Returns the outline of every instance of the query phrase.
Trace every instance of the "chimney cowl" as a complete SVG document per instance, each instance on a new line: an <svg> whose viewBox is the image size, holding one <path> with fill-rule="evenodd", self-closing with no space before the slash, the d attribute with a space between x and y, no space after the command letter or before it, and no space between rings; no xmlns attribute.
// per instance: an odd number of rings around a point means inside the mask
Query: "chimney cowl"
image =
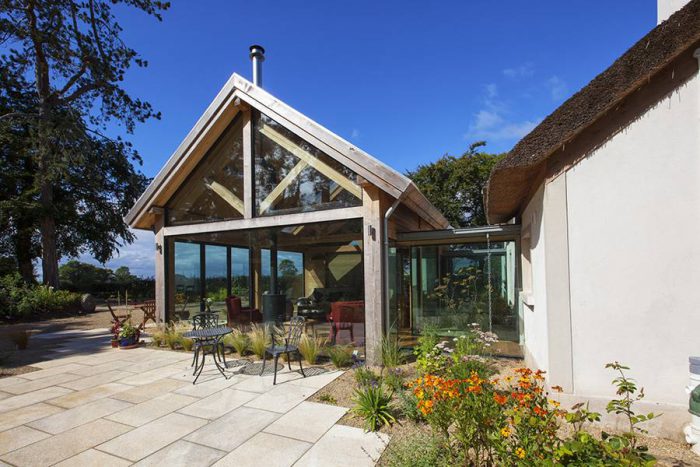
<svg viewBox="0 0 700 467"><path fill-rule="evenodd" d="M265 58L264 54L265 50L262 46L258 45L250 45L250 52L249 56L252 62L253 74L253 82L257 87L262 87L262 62L264 62Z"/></svg>

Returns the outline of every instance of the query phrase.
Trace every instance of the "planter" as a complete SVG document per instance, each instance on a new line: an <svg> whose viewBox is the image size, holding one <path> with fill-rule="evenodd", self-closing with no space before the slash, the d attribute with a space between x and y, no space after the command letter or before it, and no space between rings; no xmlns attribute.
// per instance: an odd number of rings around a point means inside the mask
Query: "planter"
<svg viewBox="0 0 700 467"><path fill-rule="evenodd" d="M117 348L119 345L119 341L116 339L112 339L111 342L111 347L113 348Z"/></svg>
<svg viewBox="0 0 700 467"><path fill-rule="evenodd" d="M128 347L130 348L138 344L138 340L136 336L131 336L133 337L128 337L120 338L119 341L119 347L122 348Z"/></svg>

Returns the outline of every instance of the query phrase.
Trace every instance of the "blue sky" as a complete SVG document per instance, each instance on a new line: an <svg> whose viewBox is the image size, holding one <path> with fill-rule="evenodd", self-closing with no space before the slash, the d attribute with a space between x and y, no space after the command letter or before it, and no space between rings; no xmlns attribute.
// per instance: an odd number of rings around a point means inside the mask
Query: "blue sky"
<svg viewBox="0 0 700 467"><path fill-rule="evenodd" d="M461 154L473 140L487 140L486 151L504 152L555 108L605 68L656 24L656 2L648 0L585 1L581 0L525 2L521 0L420 2L414 1L315 1L295 2L175 1L161 23L125 7L118 10L125 41L149 61L150 67L129 72L124 85L134 95L150 101L163 115L162 120L143 124L129 137L144 158L143 173L154 176L190 129L232 72L251 78L248 45L259 42L267 51L264 67L264 87L274 95L401 172L446 154ZM126 264L138 275L153 275L153 235L141 232L136 243L126 247L107 266L114 268Z"/></svg>

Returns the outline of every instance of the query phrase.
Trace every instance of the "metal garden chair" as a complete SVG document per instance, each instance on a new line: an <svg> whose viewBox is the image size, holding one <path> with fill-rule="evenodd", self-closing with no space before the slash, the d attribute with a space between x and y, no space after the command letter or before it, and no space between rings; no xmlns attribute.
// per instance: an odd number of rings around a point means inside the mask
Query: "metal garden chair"
<svg viewBox="0 0 700 467"><path fill-rule="evenodd" d="M192 365L196 369L198 365L199 353L207 351L207 348L211 348L215 359L218 355L225 363L225 357L223 357L223 343L219 342L215 339L197 339L194 344L194 352ZM218 313L198 313L191 318L192 330L204 329L217 327L219 319ZM220 350L222 354L218 354Z"/></svg>
<svg viewBox="0 0 700 467"><path fill-rule="evenodd" d="M302 366L301 355L298 351L299 342L305 327L305 318L300 316L293 316L289 323L289 328L283 343L277 341L274 332L272 334L272 346L266 349L263 359L263 363L260 375L264 374L266 360L265 358L267 354L271 355L273 359L274 370L273 385L276 385L276 379L278 359L281 354L287 354L287 361L289 370L291 371L291 366L290 353L295 352L297 353L301 372L304 378L306 376Z"/></svg>

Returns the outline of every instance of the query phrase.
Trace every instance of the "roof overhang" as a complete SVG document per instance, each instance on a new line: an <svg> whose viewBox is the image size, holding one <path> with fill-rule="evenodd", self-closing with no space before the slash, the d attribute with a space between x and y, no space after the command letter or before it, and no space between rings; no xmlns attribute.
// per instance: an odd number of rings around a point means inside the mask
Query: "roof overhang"
<svg viewBox="0 0 700 467"><path fill-rule="evenodd" d="M352 170L368 182L377 187L395 199L399 199L434 228L439 229L447 228L449 223L439 210L433 206L408 178L292 108L249 81L234 73L229 79L185 138L125 217L126 222L134 229L153 229L157 214L180 185L172 180L181 180L189 174L228 125L239 112L253 108L267 115L298 136L307 141Z"/></svg>
<svg viewBox="0 0 700 467"><path fill-rule="evenodd" d="M520 214L543 181L552 178L567 167L559 159L564 159L563 152L572 153L576 147L583 152L596 147L591 141L602 142L619 131L621 122L629 123L630 106L624 107L633 99L641 103L640 94L659 95L658 89L678 87L698 71L698 62L693 53L700 45L700 0L691 0L687 5L651 31L633 46L607 69L565 102L522 139L493 169L487 185L485 200L488 222L493 224L506 222ZM636 104L637 109L644 108Z"/></svg>

